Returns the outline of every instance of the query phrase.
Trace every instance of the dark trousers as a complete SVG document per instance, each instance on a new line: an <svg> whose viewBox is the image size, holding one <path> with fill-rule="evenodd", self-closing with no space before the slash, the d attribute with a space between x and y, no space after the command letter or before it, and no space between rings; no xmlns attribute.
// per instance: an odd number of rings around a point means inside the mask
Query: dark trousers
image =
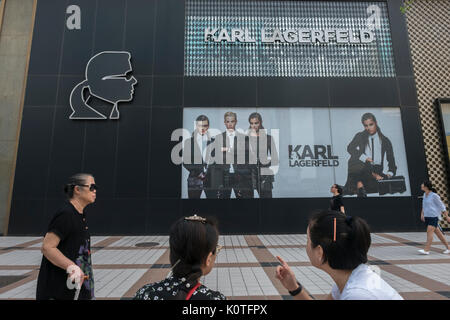
<svg viewBox="0 0 450 320"><path fill-rule="evenodd" d="M360 180L364 186L364 193L378 193L378 182L372 174L375 173L381 176L386 177L383 173L383 166L379 165L374 165L366 163L359 172L355 172L348 175L348 180L345 187L344 194L358 194L359 196L362 191L357 189L357 185Z"/></svg>
<svg viewBox="0 0 450 320"><path fill-rule="evenodd" d="M265 176L257 175L254 178L256 182L256 184L254 187L257 191L260 198L272 198L273 180L273 176Z"/></svg>
<svg viewBox="0 0 450 320"><path fill-rule="evenodd" d="M224 175L224 180L223 187L219 191L217 196L221 199L229 199L233 190L237 199L246 199L253 198L253 190L251 180L251 176L247 176L235 173L229 173L225 172Z"/></svg>
<svg viewBox="0 0 450 320"><path fill-rule="evenodd" d="M208 189L191 189L189 190L188 191L188 198L191 199L200 199L202 193L204 190L207 199L211 199L218 198L217 191L218 190Z"/></svg>
<svg viewBox="0 0 450 320"><path fill-rule="evenodd" d="M272 190L267 190L259 189L261 190L257 190L260 198L272 198Z"/></svg>

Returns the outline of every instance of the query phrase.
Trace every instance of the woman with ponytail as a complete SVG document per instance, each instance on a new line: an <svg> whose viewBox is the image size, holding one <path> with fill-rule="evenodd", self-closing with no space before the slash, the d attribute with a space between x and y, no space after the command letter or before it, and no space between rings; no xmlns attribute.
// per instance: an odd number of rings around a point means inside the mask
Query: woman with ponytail
<svg viewBox="0 0 450 320"><path fill-rule="evenodd" d="M90 235L84 210L87 205L95 202L97 188L93 175L80 173L69 178L63 189L68 199L57 211L50 222L41 249L43 256L37 283L36 300L89 300L94 299L94 281L92 269L90 245Z"/></svg>
<svg viewBox="0 0 450 320"><path fill-rule="evenodd" d="M225 296L219 292L210 290L199 282L201 277L209 274L214 266L215 260L221 247L218 243L219 234L216 222L210 218L205 218L195 215L190 217L184 217L177 220L171 228L170 235L170 262L172 266L172 272L166 279L152 284L148 284L138 290L134 298L136 300L226 300Z"/></svg>
<svg viewBox="0 0 450 320"><path fill-rule="evenodd" d="M307 230L308 241L306 251L312 265L330 275L334 282L328 299L333 300L404 300L399 294L367 265L367 255L371 242L370 231L368 225L362 218L346 216L337 211L327 210L315 213L310 220ZM300 300L312 300L310 296L296 279L294 273L288 265L281 257L277 257L281 264L276 271L276 276L295 299Z"/></svg>
<svg viewBox="0 0 450 320"><path fill-rule="evenodd" d="M450 220L446 208L436 191L433 187L431 181L425 181L421 186L422 191L424 191L423 200L423 204L421 214L421 220L426 223L427 229L427 241L424 249L420 249L418 253L425 255L429 254L434 235L435 233L446 248L442 253L446 254L450 253L448 242L447 242L438 225L439 216L440 217L442 213L450 223Z"/></svg>

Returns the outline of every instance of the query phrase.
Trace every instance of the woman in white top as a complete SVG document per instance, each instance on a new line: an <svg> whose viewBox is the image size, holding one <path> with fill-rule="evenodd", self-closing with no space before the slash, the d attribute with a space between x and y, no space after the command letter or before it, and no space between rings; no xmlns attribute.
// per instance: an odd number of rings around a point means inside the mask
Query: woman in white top
<svg viewBox="0 0 450 320"><path fill-rule="evenodd" d="M442 254L446 254L450 253L449 246L447 242L438 225L439 216L440 217L442 213L450 223L450 220L445 206L442 202L438 194L434 190L430 181L425 181L421 186L422 191L424 191L422 208L421 215L421 219L427 226L427 241L424 249L419 250L419 254L427 255L430 253L430 249L433 239L433 235L436 234L440 240L444 245L447 249Z"/></svg>
<svg viewBox="0 0 450 320"><path fill-rule="evenodd" d="M370 231L368 225L362 218L346 216L337 211L327 210L314 214L310 220L307 230L307 253L312 265L326 272L335 282L327 299L334 300L404 300L401 296L374 271L367 264L367 255L371 242ZM277 257L282 265L277 267L276 276L295 299L300 300L308 300L312 299L296 279L294 274L288 265L281 257Z"/></svg>

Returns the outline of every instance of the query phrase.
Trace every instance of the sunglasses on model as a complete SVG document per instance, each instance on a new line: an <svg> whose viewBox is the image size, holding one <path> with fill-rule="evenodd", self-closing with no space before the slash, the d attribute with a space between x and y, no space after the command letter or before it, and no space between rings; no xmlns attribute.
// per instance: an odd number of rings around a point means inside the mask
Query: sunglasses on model
<svg viewBox="0 0 450 320"><path fill-rule="evenodd" d="M96 184L84 185L80 184L82 185L78 185L78 186L89 187L89 191L91 191L98 190L98 186Z"/></svg>

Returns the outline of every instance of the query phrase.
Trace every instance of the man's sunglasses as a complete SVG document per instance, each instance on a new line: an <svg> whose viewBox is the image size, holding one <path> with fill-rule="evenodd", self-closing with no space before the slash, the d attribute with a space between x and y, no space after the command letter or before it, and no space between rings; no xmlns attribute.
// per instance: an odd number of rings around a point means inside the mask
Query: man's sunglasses
<svg viewBox="0 0 450 320"><path fill-rule="evenodd" d="M89 187L90 192L91 191L98 190L98 186L96 184L92 184L90 185L79 185L77 186Z"/></svg>

